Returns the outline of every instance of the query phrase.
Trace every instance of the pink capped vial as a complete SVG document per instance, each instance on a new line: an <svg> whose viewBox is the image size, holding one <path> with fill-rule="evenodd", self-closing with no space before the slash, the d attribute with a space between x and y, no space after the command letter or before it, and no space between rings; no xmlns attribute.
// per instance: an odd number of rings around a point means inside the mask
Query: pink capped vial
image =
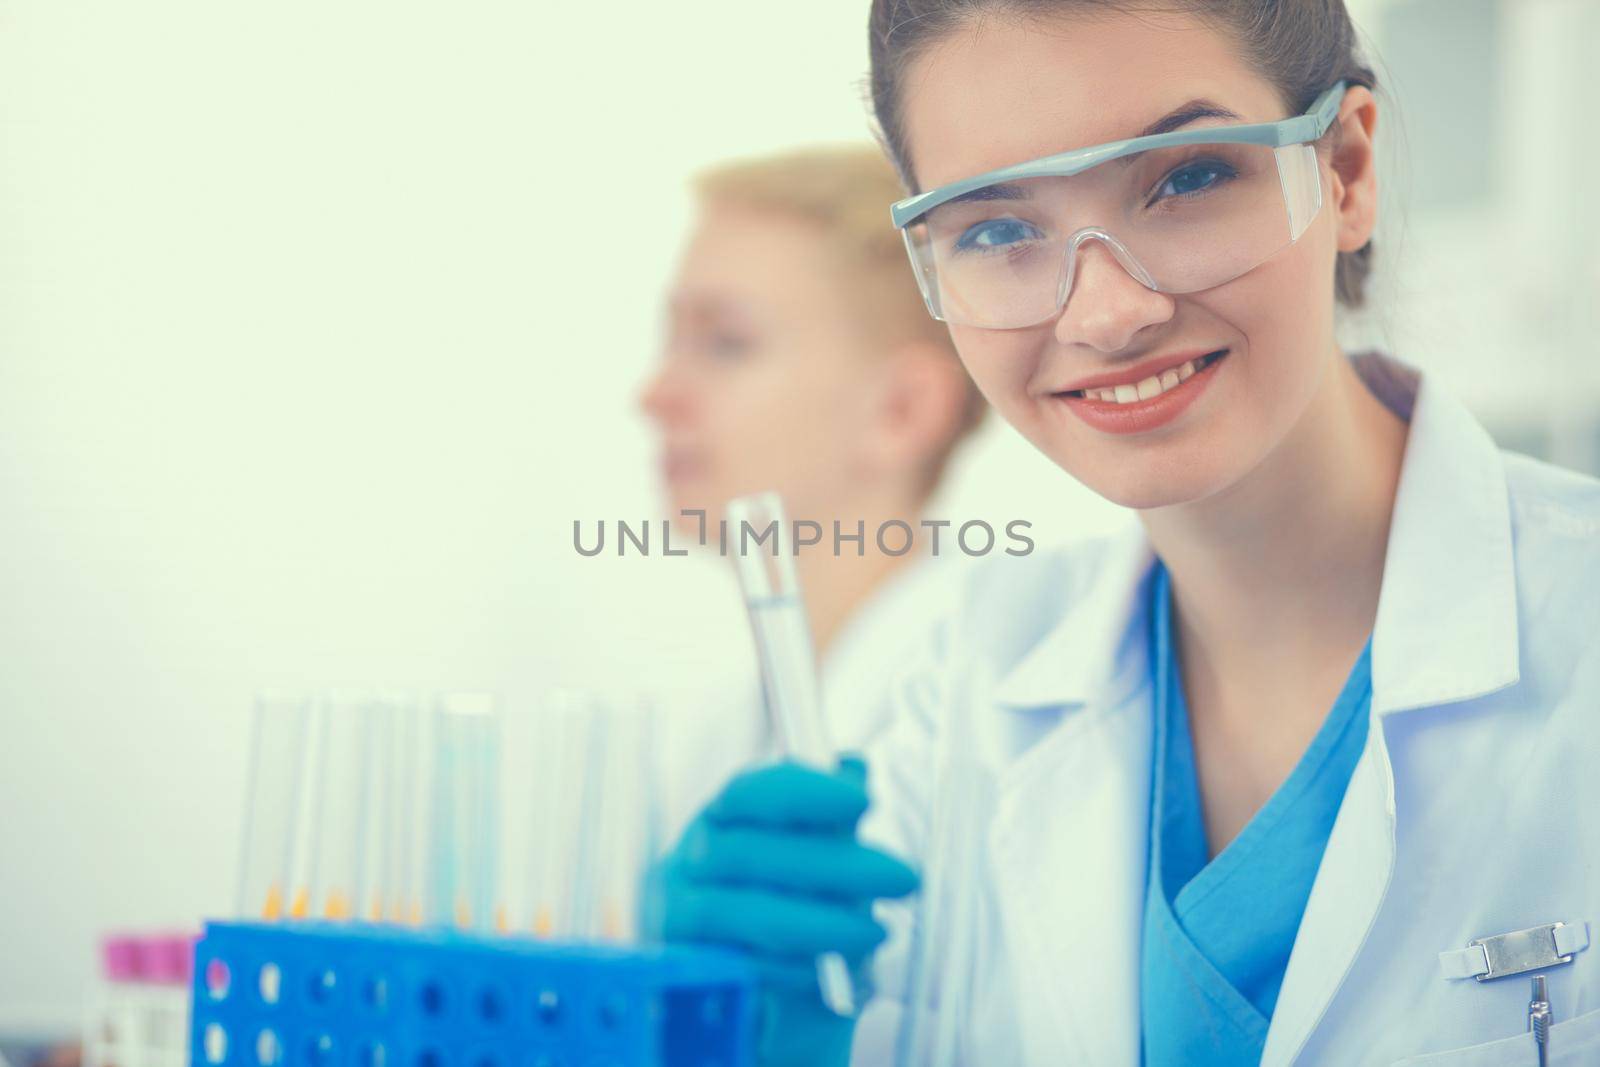
<svg viewBox="0 0 1600 1067"><path fill-rule="evenodd" d="M102 938L101 949L103 972L106 979L112 982L135 982L140 980L142 972L140 943L138 938L126 935L109 935Z"/></svg>
<svg viewBox="0 0 1600 1067"><path fill-rule="evenodd" d="M149 982L166 985L188 985L192 979L194 950L197 935L176 933L146 937L143 947L142 958L144 979Z"/></svg>
<svg viewBox="0 0 1600 1067"><path fill-rule="evenodd" d="M186 985L191 981L193 972L193 953L197 934L157 933L141 935L119 934L105 936L101 943L103 970L106 980L115 983L139 982L166 985Z"/></svg>

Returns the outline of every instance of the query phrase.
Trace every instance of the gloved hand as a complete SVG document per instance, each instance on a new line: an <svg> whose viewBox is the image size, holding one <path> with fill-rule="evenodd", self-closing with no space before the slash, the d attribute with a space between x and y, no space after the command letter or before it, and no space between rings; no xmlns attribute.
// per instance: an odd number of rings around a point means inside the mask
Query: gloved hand
<svg viewBox="0 0 1600 1067"><path fill-rule="evenodd" d="M730 945L749 950L760 973L762 998L761 1063L770 1067L790 1064L823 1067L848 1064L854 1020L834 1015L820 999L815 958L826 952L839 952L858 976L886 932L870 915L873 899L901 897L917 888L917 875L900 860L856 841L856 825L868 806L865 763L847 757L833 773L784 762L739 774L690 824L670 855L653 872L646 893L646 926L667 940Z"/></svg>

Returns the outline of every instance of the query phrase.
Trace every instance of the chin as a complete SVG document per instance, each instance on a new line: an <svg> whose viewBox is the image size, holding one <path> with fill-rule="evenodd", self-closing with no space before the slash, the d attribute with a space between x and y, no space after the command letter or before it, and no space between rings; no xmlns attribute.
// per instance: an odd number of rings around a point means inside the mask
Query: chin
<svg viewBox="0 0 1600 1067"><path fill-rule="evenodd" d="M1110 484L1079 479L1097 494L1116 505L1138 511L1149 510L1188 503L1206 494L1189 492L1164 480L1119 479Z"/></svg>
<svg viewBox="0 0 1600 1067"><path fill-rule="evenodd" d="M1121 462L1111 460L1092 469L1085 469L1081 464L1063 469L1098 495L1120 506L1140 511L1190 504L1223 492L1238 480L1240 474L1219 469L1220 465L1199 461L1190 453L1166 462L1157 461L1155 457L1129 457Z"/></svg>

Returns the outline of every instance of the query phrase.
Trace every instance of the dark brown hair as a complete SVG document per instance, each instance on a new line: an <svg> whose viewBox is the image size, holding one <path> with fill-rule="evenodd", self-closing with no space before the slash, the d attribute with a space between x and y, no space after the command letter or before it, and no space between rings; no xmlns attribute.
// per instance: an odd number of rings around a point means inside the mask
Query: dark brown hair
<svg viewBox="0 0 1600 1067"><path fill-rule="evenodd" d="M1170 10L1194 15L1226 33L1239 44L1246 59L1277 88L1290 114L1305 110L1319 94L1340 80L1374 89L1376 76L1363 59L1343 0L1024 0L873 0L870 18L871 97L882 140L908 188L917 189L906 146L900 93L908 67L930 47L959 29L991 14L1035 19L1082 9ZM1348 307L1360 307L1373 253L1370 241L1359 250L1339 253L1336 271L1336 297Z"/></svg>

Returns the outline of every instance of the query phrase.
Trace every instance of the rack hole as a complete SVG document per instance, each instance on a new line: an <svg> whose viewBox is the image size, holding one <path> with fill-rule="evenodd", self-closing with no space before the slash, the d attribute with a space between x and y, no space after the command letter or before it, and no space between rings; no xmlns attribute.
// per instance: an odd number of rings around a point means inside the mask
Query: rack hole
<svg viewBox="0 0 1600 1067"><path fill-rule="evenodd" d="M444 987L438 980L429 980L422 985L419 996L419 1003L424 1013L433 1016L442 1015L447 1007L447 999ZM427 1065L427 1067L436 1067L436 1065Z"/></svg>
<svg viewBox="0 0 1600 1067"><path fill-rule="evenodd" d="M419 1052L416 1058L415 1067L446 1067L446 1062L443 1053L433 1048L426 1048Z"/></svg>
<svg viewBox="0 0 1600 1067"><path fill-rule="evenodd" d="M370 1007L378 1011L383 1011L388 1007L390 993L388 981L386 977L379 975L370 977L364 983L362 996L365 1003Z"/></svg>
<svg viewBox="0 0 1600 1067"><path fill-rule="evenodd" d="M618 994L607 995L602 1001L599 1010L599 1019L602 1027L608 1030L614 1030L622 1023L628 1013L628 1003L625 996Z"/></svg>
<svg viewBox="0 0 1600 1067"><path fill-rule="evenodd" d="M479 991L477 1001L478 1013L484 1021L491 1023L499 1023L505 1016L505 996L501 991L493 987L486 987Z"/></svg>
<svg viewBox="0 0 1600 1067"><path fill-rule="evenodd" d="M278 1036L271 1028L260 1030L257 1037L255 1050L257 1063L263 1067L271 1067L278 1062L280 1052Z"/></svg>
<svg viewBox="0 0 1600 1067"><path fill-rule="evenodd" d="M325 1067L333 1061L334 1045L333 1038L327 1034L319 1034L307 1042L305 1061L308 1067Z"/></svg>
<svg viewBox="0 0 1600 1067"><path fill-rule="evenodd" d="M258 990L263 1002L267 1004L275 1004L279 1001L281 986L281 969L274 963L269 962L262 966L258 974Z"/></svg>
<svg viewBox="0 0 1600 1067"><path fill-rule="evenodd" d="M220 1025L216 1023L209 1023L205 1029L203 1039L203 1047L206 1061L211 1064L222 1064L227 1057L228 1036L226 1030Z"/></svg>
<svg viewBox="0 0 1600 1067"><path fill-rule="evenodd" d="M332 998L337 987L337 975L331 968L326 968L313 973L309 980L308 989L310 999L315 1003L321 1004L326 1003Z"/></svg>
<svg viewBox="0 0 1600 1067"><path fill-rule="evenodd" d="M537 994L535 1005L536 1018L541 1025L548 1026L554 1026L559 1024L561 1015L561 1004L559 994L553 988L545 988Z"/></svg>
<svg viewBox="0 0 1600 1067"><path fill-rule="evenodd" d="M359 1067L386 1067L387 1055L386 1047L381 1043L375 1042L362 1046L358 1051L358 1061Z"/></svg>
<svg viewBox="0 0 1600 1067"><path fill-rule="evenodd" d="M207 964L204 971L204 982L207 995L214 1001L221 1001L227 997L231 984L231 971L226 962L220 959L212 959Z"/></svg>

